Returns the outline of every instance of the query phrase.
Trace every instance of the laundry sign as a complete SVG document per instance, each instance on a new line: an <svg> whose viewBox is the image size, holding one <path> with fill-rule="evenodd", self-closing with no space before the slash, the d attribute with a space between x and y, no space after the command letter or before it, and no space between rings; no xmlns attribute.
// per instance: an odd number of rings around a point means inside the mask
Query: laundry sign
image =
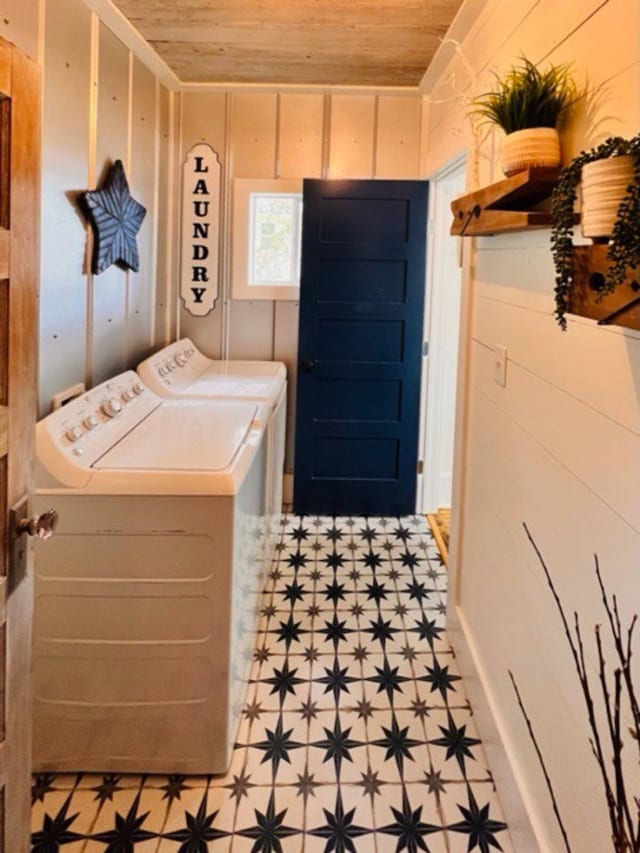
<svg viewBox="0 0 640 853"><path fill-rule="evenodd" d="M187 310L194 316L204 316L212 310L218 295L218 263L221 166L216 153L208 144L200 143L191 148L183 165L181 271L181 297Z"/></svg>

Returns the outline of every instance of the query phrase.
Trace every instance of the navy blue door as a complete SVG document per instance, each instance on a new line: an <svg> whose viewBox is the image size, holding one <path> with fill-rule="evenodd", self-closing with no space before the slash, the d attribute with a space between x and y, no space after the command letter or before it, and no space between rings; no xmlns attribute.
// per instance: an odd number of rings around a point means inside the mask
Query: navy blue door
<svg viewBox="0 0 640 853"><path fill-rule="evenodd" d="M425 268L425 251L428 185L423 181L338 181L304 180L301 292L294 481L294 510L298 513L373 515L400 515L415 512L415 500Z"/></svg>

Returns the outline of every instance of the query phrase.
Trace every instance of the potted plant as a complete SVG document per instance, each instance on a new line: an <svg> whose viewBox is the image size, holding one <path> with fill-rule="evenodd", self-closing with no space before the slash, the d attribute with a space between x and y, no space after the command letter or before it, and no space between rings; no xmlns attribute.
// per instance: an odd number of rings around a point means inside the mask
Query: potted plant
<svg viewBox="0 0 640 853"><path fill-rule="evenodd" d="M560 172L559 181L552 194L551 209L552 224L551 231L552 251L556 274L555 283L556 317L562 329L566 329L566 317L573 278L574 257L573 248L574 210L581 178L591 179L592 187L583 188L582 221L588 225L582 234L598 239L609 239L607 257L610 263L599 291L600 297L612 292L616 286L624 281L629 271L637 269L640 262L640 133L630 139L612 136L596 147L580 153ZM595 166L604 166L600 173L592 174ZM596 201L595 211L591 211L591 204Z"/></svg>
<svg viewBox="0 0 640 853"><path fill-rule="evenodd" d="M495 89L473 98L473 113L481 116L484 122L499 126L507 135L503 143L501 165L505 175L512 175L530 166L558 167L561 162L560 142L557 128L566 115L577 96L577 88L567 65L552 65L543 71L523 55L519 65L514 66L503 76L494 73L496 82Z"/></svg>

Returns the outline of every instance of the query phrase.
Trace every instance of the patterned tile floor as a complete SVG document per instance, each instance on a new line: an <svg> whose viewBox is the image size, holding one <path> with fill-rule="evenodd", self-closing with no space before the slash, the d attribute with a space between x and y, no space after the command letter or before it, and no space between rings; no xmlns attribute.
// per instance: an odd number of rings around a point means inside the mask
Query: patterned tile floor
<svg viewBox="0 0 640 853"><path fill-rule="evenodd" d="M38 775L33 782L32 853L216 853L401 853L512 850L452 652L444 634L446 575L425 518L320 518L285 516L278 550L265 589L253 670L232 765L226 777Z"/></svg>

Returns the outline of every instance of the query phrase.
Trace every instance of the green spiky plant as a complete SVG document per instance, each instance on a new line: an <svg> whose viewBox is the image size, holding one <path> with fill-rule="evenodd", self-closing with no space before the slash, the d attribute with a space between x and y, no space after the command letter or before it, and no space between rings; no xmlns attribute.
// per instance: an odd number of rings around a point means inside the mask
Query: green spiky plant
<svg viewBox="0 0 640 853"><path fill-rule="evenodd" d="M472 114L480 116L482 123L496 124L508 134L520 130L538 127L557 128L578 95L576 84L571 75L569 65L550 65L544 72L523 55L519 64L513 66L503 77L494 72L495 90L480 94L472 100Z"/></svg>

